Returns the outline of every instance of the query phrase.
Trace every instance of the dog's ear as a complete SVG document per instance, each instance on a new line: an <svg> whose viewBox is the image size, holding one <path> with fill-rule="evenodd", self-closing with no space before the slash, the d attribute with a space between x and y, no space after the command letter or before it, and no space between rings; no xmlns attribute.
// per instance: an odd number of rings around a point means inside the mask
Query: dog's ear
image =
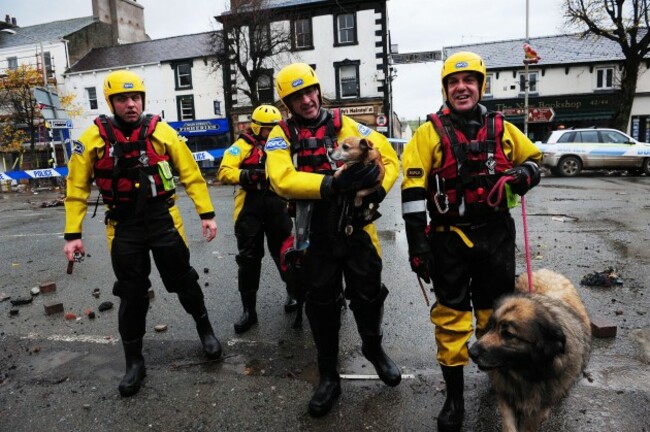
<svg viewBox="0 0 650 432"><path fill-rule="evenodd" d="M367 139L360 139L359 144L360 149L364 151L365 152L369 150L372 146Z"/></svg>
<svg viewBox="0 0 650 432"><path fill-rule="evenodd" d="M544 340L543 347L543 353L546 358L551 359L558 355L565 353L566 343L566 335L560 326L556 323L550 320L544 324L546 325L541 326L541 332Z"/></svg>

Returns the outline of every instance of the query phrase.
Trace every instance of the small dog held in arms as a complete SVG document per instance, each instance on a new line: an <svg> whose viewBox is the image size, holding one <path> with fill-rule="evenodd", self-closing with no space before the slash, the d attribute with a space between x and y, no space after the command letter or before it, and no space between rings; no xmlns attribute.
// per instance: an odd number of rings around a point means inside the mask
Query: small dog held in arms
<svg viewBox="0 0 650 432"><path fill-rule="evenodd" d="M338 147L334 150L330 156L334 161L343 161L344 165L335 172L334 176L340 175L340 173L354 164L361 163L365 165L374 164L378 165L380 172L377 184L373 187L356 191L354 198L354 207L358 210L362 207L364 198L379 190L385 174L385 169L379 151L375 149L372 142L368 139L356 137L347 137L339 143ZM366 222L370 222L380 216L377 211L378 204L372 203L366 208L362 209L361 213L362 217Z"/></svg>
<svg viewBox="0 0 650 432"><path fill-rule="evenodd" d="M496 396L504 432L535 432L547 418L553 406L567 394L587 366L591 348L591 327L587 312L576 289L566 277L547 269L542 269L532 273L533 292L529 294L527 274L520 275L516 282L515 293L502 297L497 302L485 333L470 347L469 354L480 370L487 371Z"/></svg>

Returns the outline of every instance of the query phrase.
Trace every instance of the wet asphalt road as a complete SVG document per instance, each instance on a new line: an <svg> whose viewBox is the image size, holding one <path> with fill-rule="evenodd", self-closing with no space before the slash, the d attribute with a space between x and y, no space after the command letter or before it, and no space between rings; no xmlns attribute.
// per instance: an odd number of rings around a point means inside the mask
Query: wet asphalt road
<svg viewBox="0 0 650 432"><path fill-rule="evenodd" d="M11 317L9 300L0 303L0 431L332 431L435 431L435 418L444 401L444 384L435 359L433 332L424 298L408 264L397 184L381 206L378 224L385 266L384 279L390 291L384 317L384 347L409 376L397 388L389 388L374 379L344 380L342 397L328 416L312 420L305 410L317 379L315 353L306 318L302 331L291 328L293 317L283 313L284 289L269 257L265 257L259 297L259 325L243 335L235 335L232 326L241 309L236 288L235 243L232 220L233 187L213 186L209 189L217 208L219 232L216 240L207 244L200 236L200 225L188 199L181 191L179 202L184 218L194 266L198 270L215 330L225 347L223 361L207 362L202 355L191 318L185 314L175 297L165 292L155 271L151 277L156 291L149 313L144 352L148 375L138 396L122 399L116 389L123 372L123 358L117 330L116 309L98 313L96 306L105 301L118 302L111 294L113 278L105 243L101 206L95 219L85 218L84 241L89 256L68 276L62 251L63 207L40 207L58 197L56 193L0 194L0 293L12 298L29 297L29 289L43 282L55 281L57 292L36 296L31 304L15 307L19 314ZM617 326L618 334L614 339L595 339L587 377L583 377L554 411L541 431L650 431L650 273L647 268L650 260L650 178L598 174L572 179L544 177L541 185L527 196L528 227L534 268L548 267L566 275L578 287L590 314L606 318ZM472 365L466 368L464 431L499 431L500 423L486 376ZM363 375L375 373L363 356L351 312L343 311L340 364L341 373ZM611 267L617 269L624 283L610 288L579 286L583 276ZM520 208L513 212L518 228L518 272L525 272L524 241ZM58 301L82 319L66 321L62 314L44 315L44 304ZM98 314L93 321L83 315L87 308ZM154 332L154 325L167 324L167 332ZM100 298L90 295L98 287Z"/></svg>

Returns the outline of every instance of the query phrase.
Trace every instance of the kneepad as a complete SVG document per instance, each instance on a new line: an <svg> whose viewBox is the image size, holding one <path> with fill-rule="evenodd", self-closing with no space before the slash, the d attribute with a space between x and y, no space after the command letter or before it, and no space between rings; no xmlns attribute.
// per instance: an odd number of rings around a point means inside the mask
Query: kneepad
<svg viewBox="0 0 650 432"><path fill-rule="evenodd" d="M189 271L183 275L177 278L163 278L163 283L167 291L171 293L175 292L176 293L189 291L197 285L197 281L199 280L199 276L195 269L192 266Z"/></svg>
<svg viewBox="0 0 650 432"><path fill-rule="evenodd" d="M115 281L113 288L113 293L114 295L126 300L137 301L148 300L148 290L151 286L151 281L147 278L142 279L138 279L123 281Z"/></svg>

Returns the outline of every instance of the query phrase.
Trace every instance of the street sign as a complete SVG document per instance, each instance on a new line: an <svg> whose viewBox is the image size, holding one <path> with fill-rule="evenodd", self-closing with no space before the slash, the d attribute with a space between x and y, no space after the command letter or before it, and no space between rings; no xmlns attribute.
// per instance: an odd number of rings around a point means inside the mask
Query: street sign
<svg viewBox="0 0 650 432"><path fill-rule="evenodd" d="M49 119L51 120L46 120L45 124L46 128L51 129L69 129L73 128L72 121L68 119Z"/></svg>
<svg viewBox="0 0 650 432"><path fill-rule="evenodd" d="M524 109L522 108L505 108L501 110L501 113L506 117L519 116L524 114Z"/></svg>
<svg viewBox="0 0 650 432"><path fill-rule="evenodd" d="M386 126L377 126L376 128L377 132L388 132L388 127Z"/></svg>
<svg viewBox="0 0 650 432"><path fill-rule="evenodd" d="M528 123L542 123L551 122L555 115L553 108L549 107L539 107L535 108L528 108Z"/></svg>
<svg viewBox="0 0 650 432"><path fill-rule="evenodd" d="M423 63L425 62L438 61L442 60L442 51L430 51L426 52L420 52L406 53L400 54L394 53L390 56L393 64Z"/></svg>
<svg viewBox="0 0 650 432"><path fill-rule="evenodd" d="M376 115L376 125L379 126L386 126L388 122L388 119L386 115L381 113Z"/></svg>

